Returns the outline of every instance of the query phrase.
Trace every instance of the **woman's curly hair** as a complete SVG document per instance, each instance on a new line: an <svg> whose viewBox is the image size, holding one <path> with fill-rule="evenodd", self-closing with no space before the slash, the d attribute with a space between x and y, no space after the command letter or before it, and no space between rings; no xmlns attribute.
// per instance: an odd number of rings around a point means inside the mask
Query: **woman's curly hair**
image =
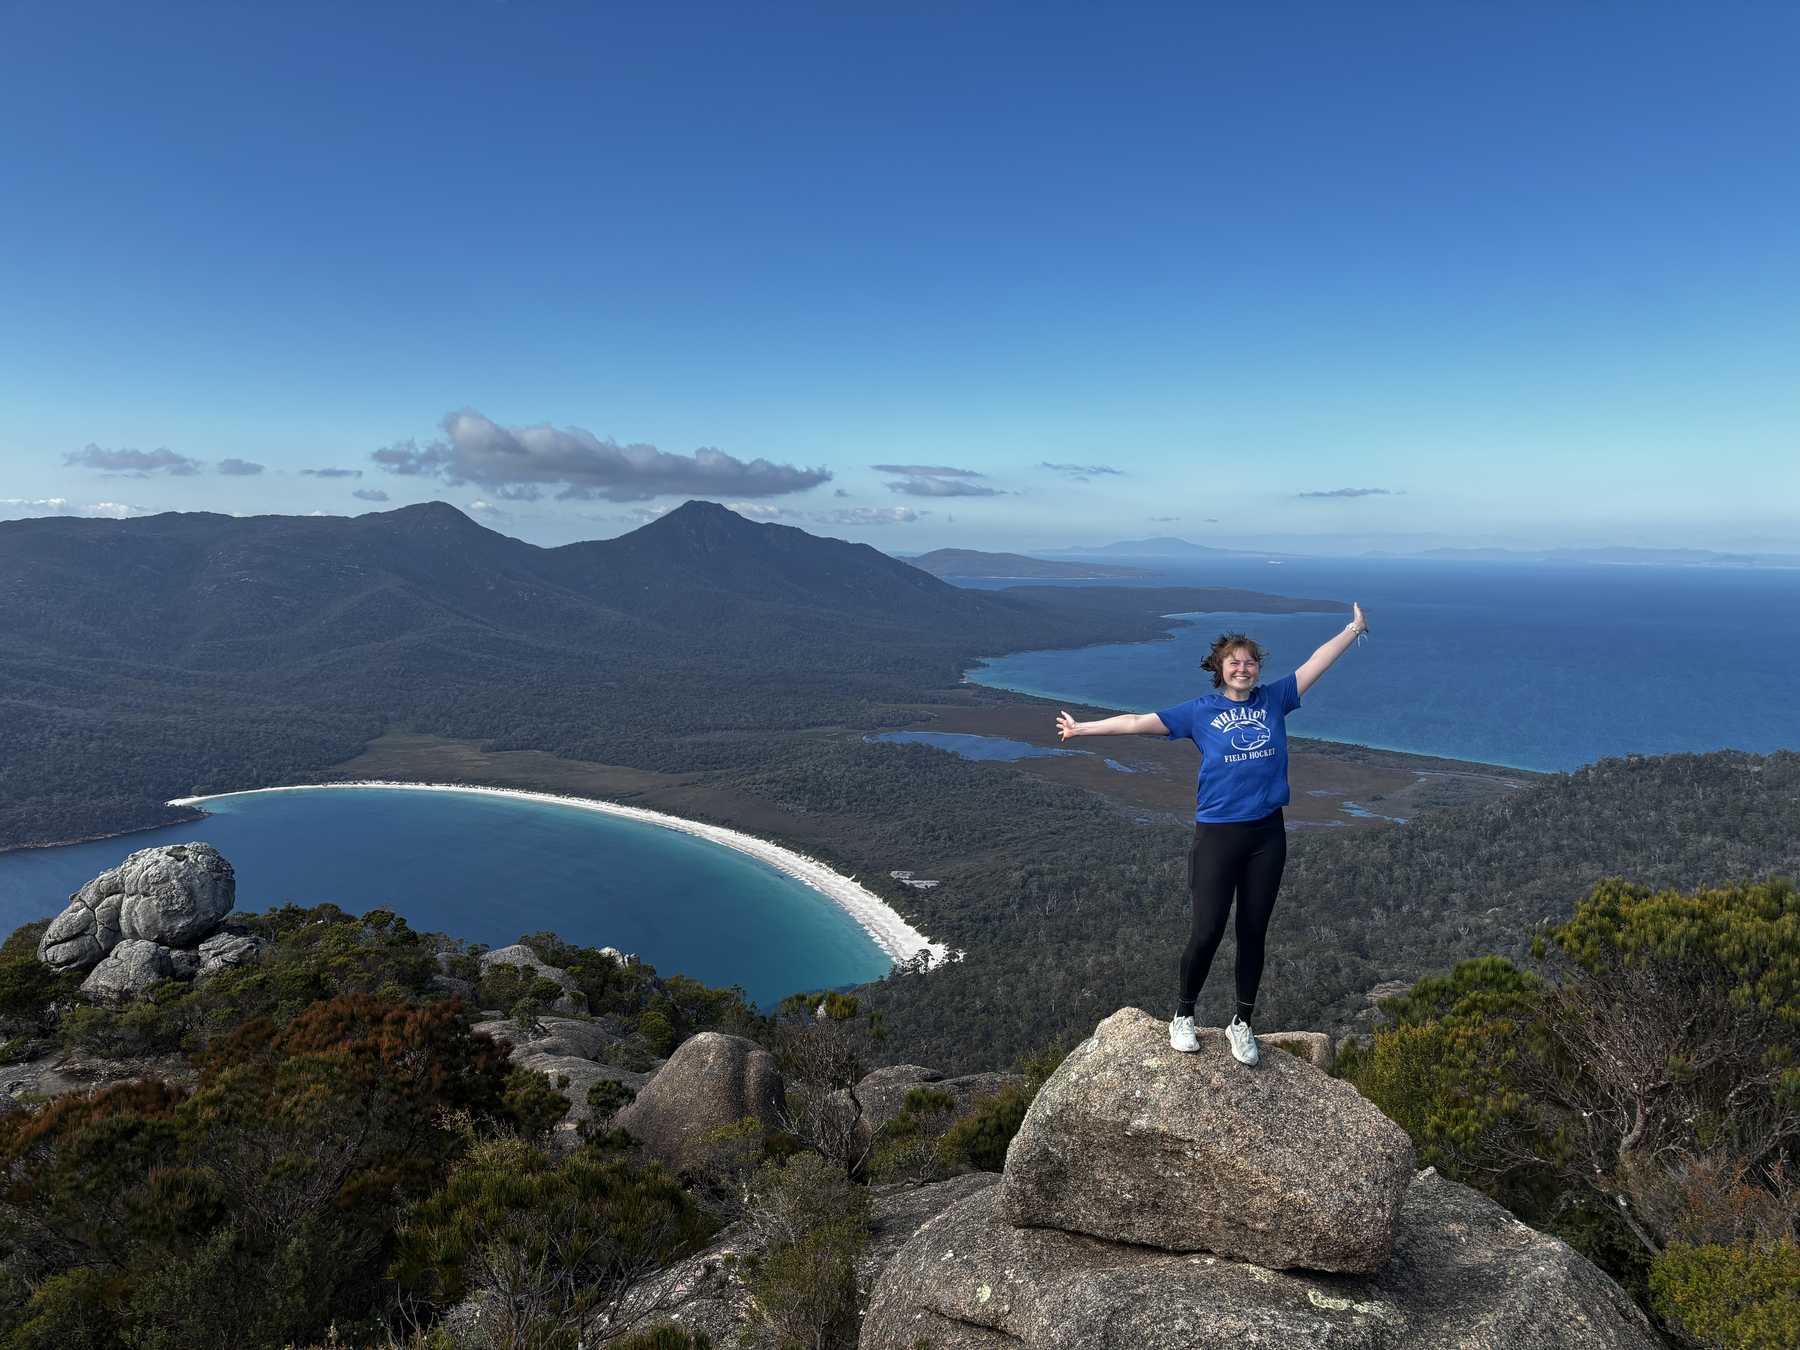
<svg viewBox="0 0 1800 1350"><path fill-rule="evenodd" d="M1254 640L1244 633L1221 633L1214 642L1208 655L1201 663L1201 668L1211 673L1213 688L1223 687L1222 663L1229 652L1242 648L1248 651L1260 665L1266 661L1266 651Z"/></svg>

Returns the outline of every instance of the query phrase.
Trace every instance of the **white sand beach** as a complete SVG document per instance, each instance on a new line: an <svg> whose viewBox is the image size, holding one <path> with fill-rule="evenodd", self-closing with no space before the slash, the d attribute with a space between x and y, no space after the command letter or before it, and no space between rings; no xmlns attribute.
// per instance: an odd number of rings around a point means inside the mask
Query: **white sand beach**
<svg viewBox="0 0 1800 1350"><path fill-rule="evenodd" d="M898 962L909 960L922 950L929 952L930 966L962 956L960 951L952 955L945 944L930 941L876 894L813 858L742 832L645 809L593 799L532 791L448 783L426 783L362 780L333 783L282 786L169 800L171 806L202 807L207 801L262 793L316 791L349 788L375 788L484 794L569 806L622 817L691 834L750 855L818 891L851 916L880 948Z"/></svg>

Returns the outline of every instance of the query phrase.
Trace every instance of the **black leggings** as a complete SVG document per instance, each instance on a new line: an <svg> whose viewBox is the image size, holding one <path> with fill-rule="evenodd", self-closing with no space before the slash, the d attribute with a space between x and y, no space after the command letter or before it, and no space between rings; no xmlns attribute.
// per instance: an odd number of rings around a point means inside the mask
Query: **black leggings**
<svg viewBox="0 0 1800 1350"><path fill-rule="evenodd" d="M1226 918L1236 895L1237 981L1238 1015L1247 1021L1253 1008L1263 968L1265 940L1284 867L1287 844L1283 814L1279 808L1260 820L1219 824L1197 824L1189 858L1189 885L1192 901L1192 929L1179 969L1180 997L1176 1014L1191 1016L1224 931Z"/></svg>

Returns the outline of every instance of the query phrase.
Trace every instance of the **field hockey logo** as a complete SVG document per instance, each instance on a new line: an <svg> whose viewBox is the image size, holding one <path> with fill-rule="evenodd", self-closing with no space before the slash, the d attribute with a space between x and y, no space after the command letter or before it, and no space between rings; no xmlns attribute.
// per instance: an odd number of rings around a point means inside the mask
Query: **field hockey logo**
<svg viewBox="0 0 1800 1350"><path fill-rule="evenodd" d="M1266 722L1266 708L1234 708L1221 713L1211 721L1212 727L1224 736L1232 749L1243 753L1259 749L1269 741L1270 735Z"/></svg>

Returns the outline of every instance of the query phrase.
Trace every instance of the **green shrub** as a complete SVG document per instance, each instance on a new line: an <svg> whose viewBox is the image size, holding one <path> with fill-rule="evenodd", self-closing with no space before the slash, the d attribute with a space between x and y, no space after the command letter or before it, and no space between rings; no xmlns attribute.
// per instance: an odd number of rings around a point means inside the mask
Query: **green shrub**
<svg viewBox="0 0 1800 1350"><path fill-rule="evenodd" d="M73 972L56 972L42 962L33 951L25 955L0 957L0 1024L20 1029L46 1030L54 1023L48 1008L53 1001L70 996L79 985L82 976Z"/></svg>
<svg viewBox="0 0 1800 1350"><path fill-rule="evenodd" d="M544 1073L515 1065L507 1075L503 1099L507 1114L518 1132L527 1139L542 1140L566 1114L571 1101L554 1087Z"/></svg>
<svg viewBox="0 0 1800 1350"><path fill-rule="evenodd" d="M1504 1179L1510 1174L1506 1147L1519 1135L1535 1132L1539 1122L1522 1073L1542 989L1541 982L1501 958L1489 957L1462 962L1447 976L1428 977L1382 1006L1396 1024L1377 1033L1371 1046L1347 1046L1336 1071L1410 1134L1422 1163L1506 1201Z"/></svg>
<svg viewBox="0 0 1800 1350"><path fill-rule="evenodd" d="M1020 1056L1013 1069L1026 1077L1028 1094L1033 1098L1072 1051L1079 1041L1069 1038L1062 1038L1039 1047Z"/></svg>
<svg viewBox="0 0 1800 1350"><path fill-rule="evenodd" d="M669 1019L660 1012L649 1010L640 1015L637 1025L638 1034L642 1036L650 1052L658 1057L665 1058L671 1053L677 1044L675 1030Z"/></svg>
<svg viewBox="0 0 1800 1350"><path fill-rule="evenodd" d="M473 1297L494 1321L494 1340L509 1345L573 1345L627 1292L670 1262L697 1249L714 1231L702 1212L658 1164L642 1169L583 1150L556 1162L517 1138L502 1136L477 1143L443 1187L408 1213L390 1274L427 1306L441 1310Z"/></svg>
<svg viewBox="0 0 1800 1350"><path fill-rule="evenodd" d="M955 1095L941 1088L922 1086L909 1089L900 1112L877 1133L868 1165L870 1181L904 1181L916 1184L942 1178L958 1170L955 1159L941 1151L943 1136L955 1120L958 1107Z"/></svg>
<svg viewBox="0 0 1800 1350"><path fill-rule="evenodd" d="M586 1095L586 1101L591 1113L591 1121L596 1124L608 1122L620 1110L635 1100L635 1090L625 1083L610 1079L598 1079L589 1086Z"/></svg>
<svg viewBox="0 0 1800 1350"><path fill-rule="evenodd" d="M1789 1350L1800 1343L1800 1247L1790 1235L1773 1243L1742 1242L1729 1245L1670 1245L1652 1264L1649 1279L1651 1304L1659 1316L1699 1345L1720 1350Z"/></svg>
<svg viewBox="0 0 1800 1350"><path fill-rule="evenodd" d="M664 1324L640 1333L634 1334L610 1343L610 1350L711 1350L712 1342L704 1332L689 1332L672 1324Z"/></svg>
<svg viewBox="0 0 1800 1350"><path fill-rule="evenodd" d="M1025 1090L1011 1083L999 1092L976 1102L971 1113L949 1127L941 1140L940 1155L952 1165L984 1171L1002 1171L1007 1149L1022 1124L1032 1099Z"/></svg>
<svg viewBox="0 0 1800 1350"><path fill-rule="evenodd" d="M750 1284L762 1333L778 1347L842 1347L847 1350L857 1344L857 1262L869 1240L870 1200L866 1189L850 1181L839 1166L813 1152L793 1155L785 1164L765 1163L754 1176L748 1219L763 1244L762 1254L750 1264Z"/></svg>

